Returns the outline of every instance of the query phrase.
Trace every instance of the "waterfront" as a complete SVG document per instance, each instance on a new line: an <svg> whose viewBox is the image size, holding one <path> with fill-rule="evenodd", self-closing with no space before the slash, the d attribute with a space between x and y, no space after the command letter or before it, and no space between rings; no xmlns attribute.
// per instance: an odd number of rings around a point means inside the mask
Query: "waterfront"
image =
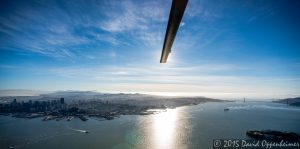
<svg viewBox="0 0 300 149"><path fill-rule="evenodd" d="M225 102L225 100L214 99L202 97L163 97L150 95L138 94L104 94L93 92L85 92L81 97L77 95L78 101L73 95L77 92L64 92L68 94L67 95L68 103L65 102L65 98L58 98L52 95L58 93L51 94L35 96L17 97L0 97L0 115L11 115L12 117L23 118L27 118L31 119L33 118L44 117L43 120L46 121L51 120L55 120L59 121L65 119L69 120L75 118L73 117L79 118L83 121L89 120L85 116L96 118L104 118L108 120L114 119L115 117L119 117L122 115L147 115L157 113L151 109L162 109L181 107L179 106L195 105L206 102ZM31 100L38 97L38 100L33 101ZM19 103L17 100L17 98L22 100ZM70 93L72 97L70 99ZM110 100L106 99L110 97ZM88 97L92 94L92 96Z"/></svg>
<svg viewBox="0 0 300 149"><path fill-rule="evenodd" d="M0 142L1 148L10 148L8 147L39 149L43 148L47 149L56 148L71 148L75 149L84 148L106 148L110 149L127 148L205 148L212 148L212 139L227 139L229 138L242 139L246 138L246 131L251 130L261 130L270 129L284 131L291 131L300 134L300 108L288 106L278 103L260 102L238 103L224 102L226 103L206 103L193 106L187 106L174 109L169 109L165 112L158 114L139 116L141 115L126 115L110 121L93 119L83 122L79 119L55 121L41 121L41 118L33 119L21 119L4 116L0 116ZM229 111L224 111L224 108L229 108ZM90 133L83 133L87 131Z"/></svg>

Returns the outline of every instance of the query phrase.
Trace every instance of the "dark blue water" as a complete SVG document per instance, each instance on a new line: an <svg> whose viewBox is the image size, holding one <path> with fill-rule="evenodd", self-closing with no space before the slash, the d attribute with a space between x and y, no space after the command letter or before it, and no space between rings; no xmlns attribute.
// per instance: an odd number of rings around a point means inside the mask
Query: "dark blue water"
<svg viewBox="0 0 300 149"><path fill-rule="evenodd" d="M114 149L139 148L184 148L212 148L212 139L241 139L246 138L245 131L252 130L260 130L271 129L283 131L292 131L300 134L300 108L294 107L289 107L283 104L264 102L251 102L249 103L207 103L194 106L189 106L172 109L159 114L144 116L135 116L131 115L108 121L101 121L94 119L89 119L87 122L83 122L78 119L74 119L70 122L65 120L59 121L49 121L45 122L40 119L20 119L2 116L0 118L0 149L9 147L31 149L53 149L66 148L79 149L84 148L97 149L101 148ZM224 112L224 108L229 108L229 111ZM83 133L84 129L90 133Z"/></svg>

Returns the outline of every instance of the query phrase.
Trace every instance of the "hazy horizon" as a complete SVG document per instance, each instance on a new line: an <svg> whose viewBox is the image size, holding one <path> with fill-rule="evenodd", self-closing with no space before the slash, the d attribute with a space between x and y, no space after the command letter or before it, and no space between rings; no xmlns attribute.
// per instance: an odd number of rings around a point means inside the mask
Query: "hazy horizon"
<svg viewBox="0 0 300 149"><path fill-rule="evenodd" d="M249 101L265 101L281 99L290 98L300 97L299 95L272 95L258 96L256 95L254 96L242 94L233 94L227 93L229 94L223 93L224 94L208 93L196 93L198 94L192 93L188 93L160 92L116 92L118 91L112 92L108 92L93 90L58 90L52 91L38 90L18 89L9 89L5 90L0 90L0 97L17 96L38 96L44 94L49 94L62 92L60 93L70 93L74 92L81 93L87 93L85 92L104 94L141 94L158 96L173 97L203 97L219 99L228 100L243 101L244 97L245 98Z"/></svg>

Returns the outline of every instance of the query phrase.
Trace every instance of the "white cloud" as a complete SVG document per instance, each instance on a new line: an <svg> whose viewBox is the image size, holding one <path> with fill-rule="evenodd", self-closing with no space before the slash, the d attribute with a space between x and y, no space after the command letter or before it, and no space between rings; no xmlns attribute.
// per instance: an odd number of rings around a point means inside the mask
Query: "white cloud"
<svg viewBox="0 0 300 149"><path fill-rule="evenodd" d="M105 19L100 23L100 27L105 30L111 32L118 32L134 30L147 30L150 24L154 21L162 22L167 20L168 12L168 7L163 7L168 3L161 1L150 1L144 2L130 1L126 0L128 1L120 1L117 3L109 3L108 8L113 8L111 9L107 9L107 11L105 11L106 19Z"/></svg>
<svg viewBox="0 0 300 149"><path fill-rule="evenodd" d="M124 65L120 66L90 67L85 68L83 67L61 68L54 69L49 72L52 74L71 79L77 80L80 82L87 82L83 84L91 84L94 90L96 88L100 91L140 92L153 93L165 92L172 93L181 93L185 95L189 94L192 95L205 95L211 97L223 96L224 97L240 97L240 96L268 98L278 96L282 97L288 95L286 94L294 95L298 93L297 89L299 86L291 85L300 81L300 78L283 77L277 76L269 77L264 77L236 75L225 75L222 73L241 70L243 71L246 68L241 68L237 66L222 64L212 64L192 66L151 67L151 64L146 66L142 65ZM247 68L252 71L253 68Z"/></svg>
<svg viewBox="0 0 300 149"><path fill-rule="evenodd" d="M113 3L113 5L117 5L115 10L107 10L105 14L107 18L102 21L100 25L100 27L104 30L111 32L117 32L135 29L144 28L145 28L145 25L143 23L143 18L142 18L136 14L136 8L131 1L122 1L119 3Z"/></svg>

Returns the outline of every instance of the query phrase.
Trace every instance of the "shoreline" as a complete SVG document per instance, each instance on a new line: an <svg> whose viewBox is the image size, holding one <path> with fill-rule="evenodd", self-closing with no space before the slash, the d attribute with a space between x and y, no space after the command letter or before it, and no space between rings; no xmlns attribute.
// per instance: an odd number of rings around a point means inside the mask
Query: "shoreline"
<svg viewBox="0 0 300 149"><path fill-rule="evenodd" d="M76 109L74 113L70 114L70 113L66 114L65 111L60 111L62 112L57 111L35 112L11 112L5 113L1 112L0 115L3 116L8 116L17 118L30 119L38 118L42 118L42 121L49 121L54 120L58 121L65 120L70 121L75 118L77 118L81 120L82 121L86 121L90 118L94 118L98 119L99 118L107 120L110 120L121 117L123 115L149 115L156 114L167 111L167 109L175 109L179 107L192 106L193 106L210 102L217 102L215 101L205 101L207 102L192 103L187 105L169 106L164 106L164 105L159 107L151 106L140 106L128 105L124 106L127 108L121 108L118 110L114 110L102 112L97 113L97 112L93 113L86 111L85 112L81 111L79 113L80 108L76 108L72 107L71 109ZM114 104L110 106L121 106L118 104ZM229 102L227 101L217 101L220 102Z"/></svg>

